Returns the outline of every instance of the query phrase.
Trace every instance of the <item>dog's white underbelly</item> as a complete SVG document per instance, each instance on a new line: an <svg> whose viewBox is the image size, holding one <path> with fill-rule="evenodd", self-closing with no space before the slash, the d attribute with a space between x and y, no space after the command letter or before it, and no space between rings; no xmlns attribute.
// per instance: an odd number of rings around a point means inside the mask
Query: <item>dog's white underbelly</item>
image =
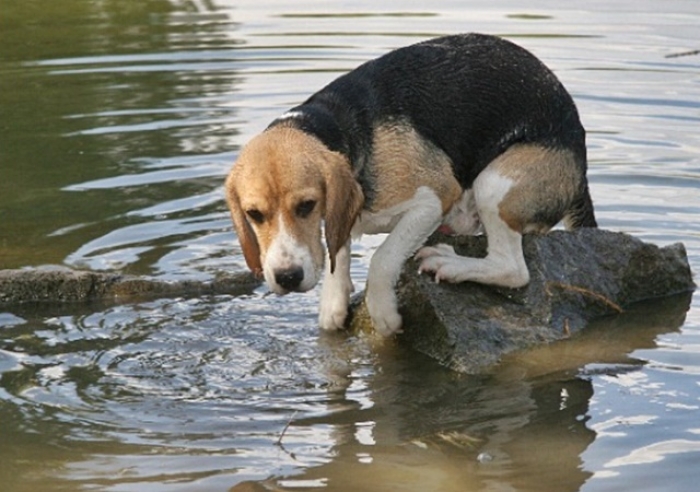
<svg viewBox="0 0 700 492"><path fill-rule="evenodd" d="M355 240L364 234L373 234L390 233L401 218L407 211L423 205L428 195L438 197L433 191L426 187L421 187L422 192L418 192L412 198L393 207L377 212L363 211L355 223L352 230L352 236ZM443 218L443 224L447 226L458 235L474 235L480 233L482 229L475 203L473 189L464 191L461 197Z"/></svg>
<svg viewBox="0 0 700 492"><path fill-rule="evenodd" d="M362 212L354 224L352 231L352 235L353 239L358 238L364 234L378 234L391 232L407 209L402 205L375 213L367 212Z"/></svg>
<svg viewBox="0 0 700 492"><path fill-rule="evenodd" d="M389 233L393 231L400 220L410 210L416 211L425 210L426 214L435 215L435 200L439 203L439 199L437 195L432 189L422 186L416 192L412 198L389 208L376 212L363 211L358 218L355 223L352 230L352 238L358 238L364 234L374 234Z"/></svg>

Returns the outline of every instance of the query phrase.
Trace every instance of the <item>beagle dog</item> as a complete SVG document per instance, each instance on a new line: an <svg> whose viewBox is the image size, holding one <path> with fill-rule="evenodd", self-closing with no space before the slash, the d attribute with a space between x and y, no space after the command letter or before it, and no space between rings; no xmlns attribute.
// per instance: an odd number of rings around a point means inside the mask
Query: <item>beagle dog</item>
<svg viewBox="0 0 700 492"><path fill-rule="evenodd" d="M514 288L526 285L530 279L521 244L523 233L544 233L562 220L567 228L597 227L586 176L587 165L585 135L574 101L555 75L531 53L509 41L489 35L466 34L442 37L394 50L341 76L301 104L280 116L244 147L226 180L226 198L247 265L278 294L308 291L318 283L326 263L321 292L319 325L328 331L343 328L353 287L350 276L350 240L364 234L389 233L371 259L366 286L366 304L376 331L386 337L400 331L402 322L394 289L404 262L417 251L421 271L434 273L436 281L455 282L471 281ZM461 257L446 245L419 248L438 227L459 234L475 234L483 230L488 238L488 254L484 259ZM322 241L322 223L325 231L325 250Z"/></svg>

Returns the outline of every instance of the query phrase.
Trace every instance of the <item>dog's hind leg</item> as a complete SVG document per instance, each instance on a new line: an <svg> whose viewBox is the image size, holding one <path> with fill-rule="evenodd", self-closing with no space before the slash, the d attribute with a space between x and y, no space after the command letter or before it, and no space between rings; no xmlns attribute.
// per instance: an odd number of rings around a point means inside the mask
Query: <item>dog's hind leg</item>
<svg viewBox="0 0 700 492"><path fill-rule="evenodd" d="M522 145L513 147L491 162L474 181L474 194L477 210L488 239L488 252L485 258L469 258L456 255L452 249L443 245L423 248L416 257L422 260L420 270L435 273L435 280L453 282L471 281L508 287L519 287L529 283L529 274L522 250L522 234L532 232L546 232L564 217L571 208L572 203L585 187L585 179L580 163L572 153L566 150L553 149L532 145Z"/></svg>
<svg viewBox="0 0 700 492"><path fill-rule="evenodd" d="M522 235L507 224L499 214L499 205L513 185L513 181L500 175L495 171L487 169L479 177L474 185L475 196L480 218L488 238L488 255L484 258L470 258L457 255L452 247L444 244L422 248L415 258L421 259L420 272L434 272L436 282L446 281L453 283L469 281L508 287L521 287L529 282L529 274L522 251Z"/></svg>

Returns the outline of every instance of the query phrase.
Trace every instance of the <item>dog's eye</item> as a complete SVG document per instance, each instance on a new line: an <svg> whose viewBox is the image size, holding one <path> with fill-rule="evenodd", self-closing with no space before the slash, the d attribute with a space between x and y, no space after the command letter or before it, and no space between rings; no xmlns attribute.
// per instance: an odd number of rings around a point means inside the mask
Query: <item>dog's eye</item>
<svg viewBox="0 0 700 492"><path fill-rule="evenodd" d="M295 211L297 216L301 218L305 218L309 216L314 209L317 201L311 200L306 200L299 203L296 207Z"/></svg>
<svg viewBox="0 0 700 492"><path fill-rule="evenodd" d="M264 217L263 213L256 209L248 209L250 210L246 210L246 213L251 220L255 223L260 224L264 222Z"/></svg>

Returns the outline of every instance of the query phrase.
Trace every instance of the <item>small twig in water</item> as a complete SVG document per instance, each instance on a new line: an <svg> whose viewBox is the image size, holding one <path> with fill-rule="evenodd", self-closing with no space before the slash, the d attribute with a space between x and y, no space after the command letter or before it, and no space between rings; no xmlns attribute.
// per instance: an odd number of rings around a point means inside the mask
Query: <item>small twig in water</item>
<svg viewBox="0 0 700 492"><path fill-rule="evenodd" d="M295 417L298 412L298 410L296 410L291 416L284 427L277 440L275 444L279 446L282 446L282 441L286 432L290 426Z"/></svg>
<svg viewBox="0 0 700 492"><path fill-rule="evenodd" d="M665 58L674 58L688 56L696 55L700 54L700 49L696 49L698 50L693 50L684 52L676 53L665 55Z"/></svg>

